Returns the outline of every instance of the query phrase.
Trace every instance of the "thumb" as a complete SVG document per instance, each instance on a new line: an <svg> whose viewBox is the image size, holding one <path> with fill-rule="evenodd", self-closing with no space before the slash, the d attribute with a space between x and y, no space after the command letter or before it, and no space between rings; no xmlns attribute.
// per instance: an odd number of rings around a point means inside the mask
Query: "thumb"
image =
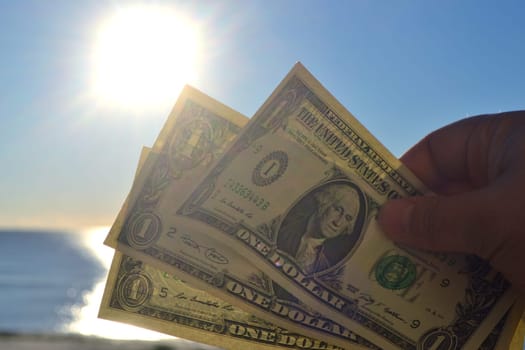
<svg viewBox="0 0 525 350"><path fill-rule="evenodd" d="M388 237L395 241L414 247L426 250L468 253L488 258L499 245L495 242L490 242L498 239L497 222L498 216L494 207L487 204L494 203L488 192L480 190L451 196L426 196L414 197L392 200L383 205L379 213L378 220L380 225Z"/></svg>

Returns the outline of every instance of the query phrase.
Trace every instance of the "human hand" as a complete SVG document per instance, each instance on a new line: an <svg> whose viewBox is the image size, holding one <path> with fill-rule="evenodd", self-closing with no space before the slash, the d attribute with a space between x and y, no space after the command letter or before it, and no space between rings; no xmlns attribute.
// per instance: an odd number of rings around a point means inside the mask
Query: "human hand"
<svg viewBox="0 0 525 350"><path fill-rule="evenodd" d="M525 292L525 110L491 115L476 116L456 122L431 133L412 148L401 158L402 162L437 195L422 196L392 200L383 205L378 216L379 223L387 236L393 240L410 246L427 250L474 254L490 262L495 269L499 271L518 289Z"/></svg>

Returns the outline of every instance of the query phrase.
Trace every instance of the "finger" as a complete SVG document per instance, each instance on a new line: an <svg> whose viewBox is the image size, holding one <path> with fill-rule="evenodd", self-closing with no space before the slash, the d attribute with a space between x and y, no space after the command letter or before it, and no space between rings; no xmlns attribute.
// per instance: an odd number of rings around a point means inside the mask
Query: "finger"
<svg viewBox="0 0 525 350"><path fill-rule="evenodd" d="M470 192L452 196L427 196L407 198L389 201L381 208L378 219L381 226L386 234L395 241L414 247L426 250L471 253L488 259L500 245L498 241L503 237L497 233L502 213L486 203L491 203L488 190Z"/></svg>
<svg viewBox="0 0 525 350"><path fill-rule="evenodd" d="M433 191L439 193L457 193L459 189L464 190L471 188L472 164L483 166L473 158L486 159L483 155L487 148L486 142L482 130L487 127L491 120L491 116L478 116L459 121L446 126L431 133L414 146L401 157L402 162L413 171L415 175Z"/></svg>

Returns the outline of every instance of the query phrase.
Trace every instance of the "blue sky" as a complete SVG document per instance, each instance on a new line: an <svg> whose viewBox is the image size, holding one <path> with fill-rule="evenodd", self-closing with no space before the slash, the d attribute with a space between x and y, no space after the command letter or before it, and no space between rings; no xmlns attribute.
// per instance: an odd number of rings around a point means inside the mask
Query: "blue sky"
<svg viewBox="0 0 525 350"><path fill-rule="evenodd" d="M276 1L127 1L0 1L0 227L80 227L111 224L130 187L141 146L152 144L176 99L177 91L168 99L148 108L128 108L104 105L87 94L93 73L92 54L96 28L102 19L121 9L138 3L167 8L180 13L198 23L203 44L199 56L198 77L189 83L249 117L254 113L297 60L301 61L327 89L397 156L432 130L469 115L525 108L525 26L522 21L525 7L522 1Z"/></svg>

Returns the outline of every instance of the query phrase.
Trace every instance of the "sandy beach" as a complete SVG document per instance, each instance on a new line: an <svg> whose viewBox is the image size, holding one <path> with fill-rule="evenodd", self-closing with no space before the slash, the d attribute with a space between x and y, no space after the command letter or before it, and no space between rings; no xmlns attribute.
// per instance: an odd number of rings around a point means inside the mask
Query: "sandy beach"
<svg viewBox="0 0 525 350"><path fill-rule="evenodd" d="M37 334L26 334L0 333L0 350L101 350L114 350L118 349L135 350L210 350L217 348L180 339L156 341L116 340L71 334L55 334L51 335Z"/></svg>

